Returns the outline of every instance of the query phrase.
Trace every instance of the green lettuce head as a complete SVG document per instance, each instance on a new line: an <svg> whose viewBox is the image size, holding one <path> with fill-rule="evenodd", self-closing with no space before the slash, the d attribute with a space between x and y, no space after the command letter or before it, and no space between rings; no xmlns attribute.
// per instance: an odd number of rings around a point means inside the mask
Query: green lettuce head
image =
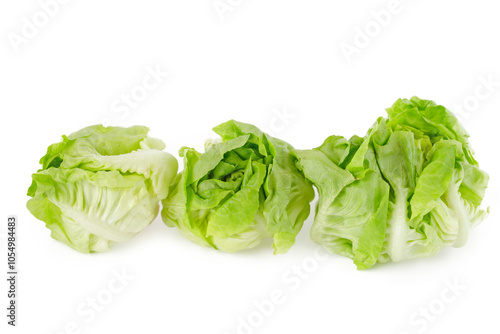
<svg viewBox="0 0 500 334"><path fill-rule="evenodd" d="M140 125L126 128L95 125L83 129L68 136L64 136L61 142L49 146L47 153L40 161L42 168L32 176L33 182L27 193L31 198L27 203L27 208L38 219L44 221L51 232L52 237L83 253L107 251L115 243L130 239L150 224L159 212L159 201L167 196L169 187L177 172L178 167L177 160L171 155L162 151L165 146L162 141L147 137L149 129Z"/></svg>
<svg viewBox="0 0 500 334"><path fill-rule="evenodd" d="M433 256L442 248L448 246L460 247L465 244L470 230L484 219L487 213L479 209L488 183L488 175L478 167L468 140L469 136L452 113L434 102L413 97L409 100L401 99L387 110L388 118L380 118L363 138L355 136L348 140L338 136L331 136L318 148L311 150L295 150L291 152L298 160L297 166L318 189L319 197L315 220L311 232L312 239L332 252L352 258L359 269L369 268L378 262L399 261L407 259Z"/></svg>
<svg viewBox="0 0 500 334"><path fill-rule="evenodd" d="M274 254L285 253L295 243L295 239L310 211L310 202L314 197L314 190L295 166L296 159L289 154L292 146L285 142L267 135L254 126L234 121L229 121L213 128L222 140L207 142L205 153L202 154L191 148L182 148L179 153L184 159L184 171L178 175L172 186L168 197L163 202L162 218L169 227L176 226L185 237L198 244L227 252L233 252L257 246L265 238L274 238Z"/></svg>

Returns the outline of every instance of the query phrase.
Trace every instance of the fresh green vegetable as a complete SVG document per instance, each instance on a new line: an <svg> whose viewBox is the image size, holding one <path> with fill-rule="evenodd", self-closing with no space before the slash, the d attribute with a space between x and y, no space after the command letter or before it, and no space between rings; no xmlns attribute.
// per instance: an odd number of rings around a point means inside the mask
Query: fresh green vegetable
<svg viewBox="0 0 500 334"><path fill-rule="evenodd" d="M363 139L355 136L349 140L336 136L328 137L320 147L310 150L293 150L292 154L298 159L297 166L317 188L320 196L311 233L312 239L332 252L352 258L359 269L369 268L378 262L399 261L407 259L433 256L442 248L448 246L459 247L465 245L470 229L482 221L487 213L479 208L488 182L488 175L478 167L468 140L468 135L451 112L434 102L413 97L409 100L402 98L387 110L388 118L379 118Z"/></svg>
<svg viewBox="0 0 500 334"><path fill-rule="evenodd" d="M95 125L83 129L68 136L64 136L61 142L49 146L47 153L40 161L42 168L32 176L33 182L27 193L31 198L27 204L29 211L37 218L45 222L47 227L52 231L51 236L56 239L83 253L99 252L104 251L116 243L130 239L151 223L159 212L159 201L168 195L168 189L177 172L178 167L177 160L169 154L162 151L165 146L161 140L147 137L148 128L140 126L126 128Z"/></svg>
<svg viewBox="0 0 500 334"><path fill-rule="evenodd" d="M288 153L293 147L285 142L267 135L254 126L234 121L229 121L214 128L215 132L222 137L222 141L207 141L205 153L201 154L194 149L182 147L179 154L184 158L184 171L178 175L171 188L169 196L163 202L162 218L169 227L176 226L185 237L198 244L229 252L255 247L265 238L274 238L274 253L285 253L295 242L295 238L309 214L310 208L309 202L314 198L314 191L295 166L296 160Z"/></svg>

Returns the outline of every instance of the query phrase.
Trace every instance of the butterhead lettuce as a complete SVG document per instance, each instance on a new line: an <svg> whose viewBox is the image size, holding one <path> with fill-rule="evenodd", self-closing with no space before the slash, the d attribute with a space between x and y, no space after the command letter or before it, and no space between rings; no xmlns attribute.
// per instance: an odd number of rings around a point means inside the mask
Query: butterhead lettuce
<svg viewBox="0 0 500 334"><path fill-rule="evenodd" d="M49 146L47 153L40 161L42 168L32 176L32 184L27 193L31 198L27 204L29 211L38 219L44 221L51 232L52 237L83 253L101 252L107 250L113 245L130 239L150 224L159 212L159 201L167 196L170 183L176 175L178 167L177 160L163 150L165 146L162 141L147 136L149 129L142 126L135 126L128 128L95 125L83 129L68 136L64 136L61 142Z"/></svg>
<svg viewBox="0 0 500 334"><path fill-rule="evenodd" d="M184 170L176 178L167 198L163 202L162 217L167 226L178 228L183 235L195 243L227 252L233 252L254 247L266 238L273 238L274 254L285 253L295 243L295 239L310 211L310 202L314 197L314 190L295 166L295 159L289 153L293 146L283 141L265 134L255 126L234 121L228 121L213 129L222 139L207 142L205 153L199 153L194 148L181 147L180 154L184 160Z"/></svg>
<svg viewBox="0 0 500 334"><path fill-rule="evenodd" d="M320 147L310 150L293 150L292 154L298 159L297 166L318 189L319 199L311 232L312 239L332 252L352 258L358 269L369 268L378 262L399 261L408 259L433 256L446 246L462 247L466 242L471 228L480 223L488 213L480 209L488 181L488 175L480 169L473 155L466 131L450 111L434 102L413 97L409 100L400 98L391 108L387 109L388 117L379 119L363 138L355 136L348 140L338 136L330 136Z"/></svg>

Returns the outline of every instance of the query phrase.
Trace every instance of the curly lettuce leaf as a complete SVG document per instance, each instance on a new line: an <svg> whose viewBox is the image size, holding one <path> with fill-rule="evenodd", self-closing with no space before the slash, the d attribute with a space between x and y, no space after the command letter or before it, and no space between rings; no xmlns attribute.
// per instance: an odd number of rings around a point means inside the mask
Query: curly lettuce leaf
<svg viewBox="0 0 500 334"><path fill-rule="evenodd" d="M195 243L227 252L233 252L254 247L266 238L273 238L274 254L284 253L295 243L295 239L309 213L309 202L315 197L312 187L295 167L295 160L288 154L292 147L287 143L266 134L253 125L233 121L229 121L213 128L222 139L207 141L205 153L202 154L191 148L182 148L180 154L184 159L184 171L178 175L168 197L163 202L162 217L167 226L177 227L184 236Z"/></svg>
<svg viewBox="0 0 500 334"><path fill-rule="evenodd" d="M414 97L409 100L399 99L392 107L387 109L388 118L379 118L363 139L354 135L349 141L341 137L331 136L318 148L305 151L291 151L298 159L297 166L317 188L320 196L311 233L312 239L332 252L352 258L359 269L366 269L378 262L398 261L435 255L444 247L450 246L459 247L465 244L471 229L482 221L488 213L480 208L488 181L488 175L479 168L468 139L468 134L449 110L430 101Z"/></svg>
<svg viewBox="0 0 500 334"><path fill-rule="evenodd" d="M28 196L32 197L27 204L29 211L37 218L45 222L53 238L64 243L78 251L85 253L102 252L119 242L127 241L149 225L157 215L159 210L159 200L167 196L170 184L177 173L177 162L175 158L162 150L165 146L160 140L147 137L148 128L140 126L126 128L95 125L83 129L68 136L64 136L61 142L49 146L47 153L40 161L42 168L32 176L32 184L28 190Z"/></svg>
<svg viewBox="0 0 500 334"><path fill-rule="evenodd" d="M69 169L74 168L79 168L90 171L98 171L115 170L125 173L133 173L140 174L151 181L155 192L161 200L167 196L170 182L176 175L178 167L177 160L171 155L163 151L165 147L164 143L158 139L147 137L149 129L143 126L133 126L128 128L116 127L105 127L101 125L95 125L87 127L68 136L63 136L62 142L50 146L46 155L39 160L45 170L50 167Z"/></svg>

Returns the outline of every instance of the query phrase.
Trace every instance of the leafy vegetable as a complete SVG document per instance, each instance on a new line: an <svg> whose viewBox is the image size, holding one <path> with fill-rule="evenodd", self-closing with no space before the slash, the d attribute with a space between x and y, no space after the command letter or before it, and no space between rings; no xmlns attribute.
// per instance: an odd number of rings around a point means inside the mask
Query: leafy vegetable
<svg viewBox="0 0 500 334"><path fill-rule="evenodd" d="M255 247L265 238L274 238L274 253L285 253L295 243L295 239L310 211L309 203L314 197L314 191L295 166L295 160L288 152L293 148L289 144L264 133L254 126L234 121L229 121L214 128L215 132L221 136L221 141L207 141L205 153L201 154L191 148L181 147L180 154L184 159L184 171L178 175L167 198L163 202L162 218L169 227L176 226L185 237L198 244L229 252Z"/></svg>
<svg viewBox="0 0 500 334"><path fill-rule="evenodd" d="M331 136L319 147L312 150L292 150L292 154L298 159L297 166L317 188L320 196L311 233L312 239L332 252L352 258L359 269L369 268L377 262L400 261L407 259L433 256L442 248L448 246L460 247L466 243L470 228L481 222L488 213L479 209L488 181L488 175L478 167L468 140L468 135L451 112L434 102L413 97L409 100L401 99L387 110L388 118L379 118L363 139L355 136L348 140L338 136Z"/></svg>
<svg viewBox="0 0 500 334"><path fill-rule="evenodd" d="M52 231L52 237L83 253L99 252L104 251L116 243L130 239L151 223L159 212L159 201L167 196L169 186L177 172L178 165L176 159L168 153L162 151L165 146L161 140L147 137L148 128L140 126L126 128L95 125L83 129L68 136L64 136L61 142L49 146L47 153L40 161L42 169L32 175L33 181L27 193L31 198L27 204L29 211L37 218L45 222L47 227Z"/></svg>

